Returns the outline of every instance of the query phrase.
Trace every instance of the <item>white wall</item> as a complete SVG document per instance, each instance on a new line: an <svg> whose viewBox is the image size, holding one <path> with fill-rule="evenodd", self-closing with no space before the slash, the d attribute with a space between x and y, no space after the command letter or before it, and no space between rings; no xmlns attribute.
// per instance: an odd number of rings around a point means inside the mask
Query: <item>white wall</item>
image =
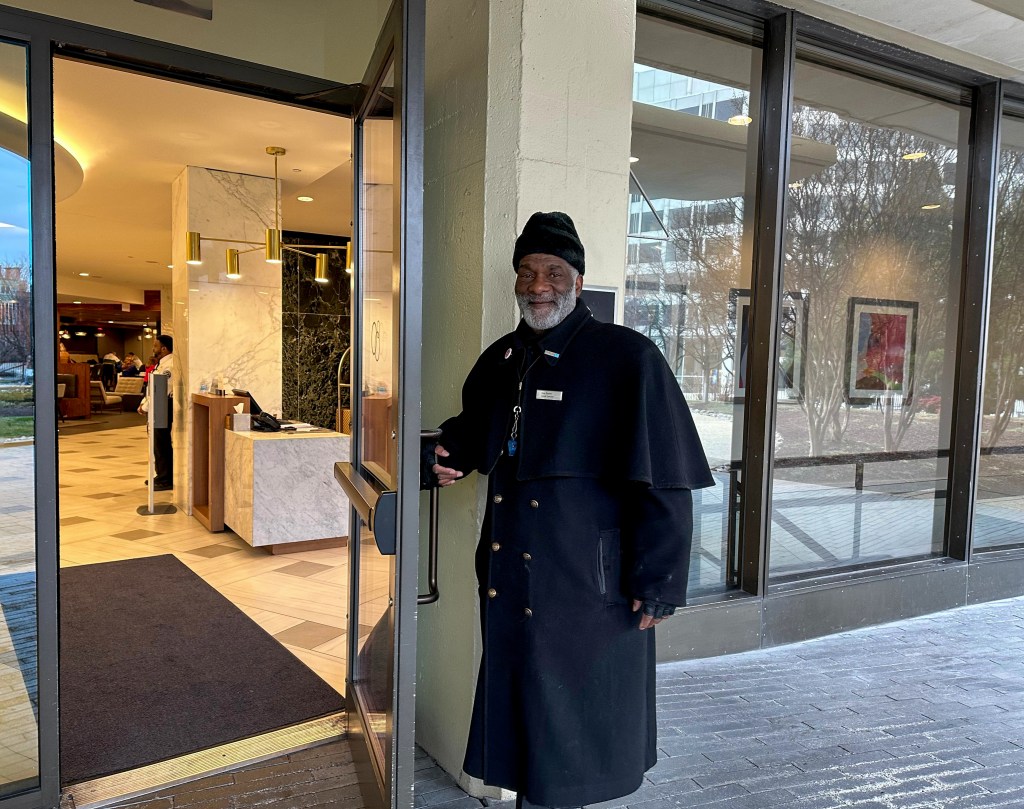
<svg viewBox="0 0 1024 809"><path fill-rule="evenodd" d="M576 222L588 256L585 282L623 290L631 110L634 4L629 0L492 0L434 0L428 4L425 155L424 426L432 426L458 411L462 381L481 350L516 325L511 258L516 235L533 211L565 210ZM475 475L442 493L439 603L420 609L417 741L474 795L486 794L461 772L480 645L473 555L484 511L485 480Z"/></svg>

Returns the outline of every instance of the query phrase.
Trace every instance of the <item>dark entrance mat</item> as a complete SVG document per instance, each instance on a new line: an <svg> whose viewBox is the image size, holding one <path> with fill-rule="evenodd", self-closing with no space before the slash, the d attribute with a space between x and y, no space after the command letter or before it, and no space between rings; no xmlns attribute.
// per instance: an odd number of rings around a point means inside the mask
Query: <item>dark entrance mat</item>
<svg viewBox="0 0 1024 809"><path fill-rule="evenodd" d="M316 718L345 708L342 697L229 601L170 554L154 557L66 568L61 571L60 702L60 750L62 783L69 784L119 772Z"/></svg>

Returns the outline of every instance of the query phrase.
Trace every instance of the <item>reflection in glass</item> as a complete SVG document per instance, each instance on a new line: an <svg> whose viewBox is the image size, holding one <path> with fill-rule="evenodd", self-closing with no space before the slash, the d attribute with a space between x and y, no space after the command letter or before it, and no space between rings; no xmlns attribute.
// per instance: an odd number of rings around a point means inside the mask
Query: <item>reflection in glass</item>
<svg viewBox="0 0 1024 809"><path fill-rule="evenodd" d="M0 258L0 480L4 480L2 519L0 523L0 731L0 796L38 786L38 724L34 450L34 354L32 340L32 272L30 242L30 173L27 130L26 55L24 47L0 42Z"/></svg>
<svg viewBox="0 0 1024 809"><path fill-rule="evenodd" d="M390 68L367 119L361 123L362 149L359 204L360 300L362 311L360 462L388 489L394 489L393 477L397 460L397 443L390 437L398 425L393 405L397 400L397 365L394 354L397 319L396 291L393 286L395 173L393 164L394 146L394 67ZM379 765L390 760L390 722L393 676L394 641L392 604L395 556L382 556L371 533L363 525L358 535L358 610L350 619L350 631L359 632L353 669L353 688L372 738L376 737Z"/></svg>
<svg viewBox="0 0 1024 809"><path fill-rule="evenodd" d="M760 51L755 47L644 16L638 17L634 74L630 188L624 324L650 337L663 352L688 401L718 486L694 492L694 541L689 588L691 596L726 588L738 563L736 514L727 504L737 502L741 466L746 320L750 299L751 238L747 221L752 211L757 128L749 125L758 107Z"/></svg>
<svg viewBox="0 0 1024 809"><path fill-rule="evenodd" d="M990 311L986 360L981 443L973 534L974 547L981 549L1024 545L1024 305L1024 132L1024 118L1004 117L998 177Z"/></svg>
<svg viewBox="0 0 1024 809"><path fill-rule="evenodd" d="M784 286L788 298L802 301L804 324L799 330L800 388L797 397L778 396L770 558L770 576L776 577L937 555L943 551L949 422L948 409L956 335L960 242L958 142L967 113L959 107L798 59L794 81L793 157L786 211ZM784 301L782 327L793 334ZM779 373L779 394L793 383Z"/></svg>

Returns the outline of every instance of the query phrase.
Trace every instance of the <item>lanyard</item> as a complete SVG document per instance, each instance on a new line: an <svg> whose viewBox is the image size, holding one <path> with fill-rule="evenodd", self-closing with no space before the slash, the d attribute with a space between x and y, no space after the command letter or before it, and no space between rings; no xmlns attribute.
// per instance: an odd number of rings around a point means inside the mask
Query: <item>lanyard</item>
<svg viewBox="0 0 1024 809"><path fill-rule="evenodd" d="M512 409L513 417L513 421L507 445L508 453L509 457L514 457L518 447L518 435L520 416L522 412L523 390L525 378L534 365L535 365L543 355L539 354L520 375L518 385L518 397L516 405Z"/></svg>

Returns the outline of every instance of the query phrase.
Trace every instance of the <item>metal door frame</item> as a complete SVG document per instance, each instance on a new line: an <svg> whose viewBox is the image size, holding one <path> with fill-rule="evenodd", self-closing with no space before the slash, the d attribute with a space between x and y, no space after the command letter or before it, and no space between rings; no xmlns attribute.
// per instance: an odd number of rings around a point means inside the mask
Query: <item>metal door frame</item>
<svg viewBox="0 0 1024 809"><path fill-rule="evenodd" d="M53 59L69 58L142 74L354 118L354 103L361 88L295 72L0 4L0 37L28 50L28 100L30 135L33 296L33 338L36 390L54 390L57 358L55 272L55 212L53 192ZM0 809L36 809L57 806L60 800L58 687L59 571L57 449L57 420L52 408L36 408L35 427L37 654L39 701L39 788L0 799ZM415 350L415 362L402 372L403 390L414 390L409 407L415 406L415 424L403 426L400 452L418 444L422 273L422 160L424 0L404 0L404 26L396 43L407 49L403 120L403 146L409 146L400 164L414 191L402 194L402 201L410 215L402 247L404 264L414 270L404 288L402 307L416 343L404 339L402 348ZM412 695L415 671L415 602L410 616L403 613L398 628L412 627L411 651L404 655L407 665L397 671L396 689ZM400 520L418 527L418 498L400 498ZM397 727L395 741L413 750L413 718ZM412 804L412 771L401 769L397 783L408 784L408 807ZM415 593L415 568L403 567L402 584ZM419 480L411 468L403 477L403 487Z"/></svg>
<svg viewBox="0 0 1024 809"><path fill-rule="evenodd" d="M352 326L353 342L363 334L362 310L360 305L360 182L363 139L360 121L365 117L390 66L394 64L397 95L394 116L398 135L395 139L393 163L397 177L393 219L396 230L395 255L399 269L398 329L392 346L398 366L398 458L395 479L397 486L397 527L393 613L390 628L395 636L390 724L392 746L386 772L381 772L368 746L372 744L353 688L348 693L353 751L365 767L372 766L378 794L363 794L366 799L394 809L409 809L414 801L416 632L419 555L419 470L421 399L423 208L423 113L425 29L425 0L394 0L363 81L366 92L353 118L353 177L354 181L353 232L354 256ZM357 615L359 592L359 518L354 509L350 513L350 615ZM352 456L357 472L362 404L358 395L352 395ZM349 632L348 677L351 685L359 632ZM353 350L350 360L353 380L362 380L362 353Z"/></svg>

